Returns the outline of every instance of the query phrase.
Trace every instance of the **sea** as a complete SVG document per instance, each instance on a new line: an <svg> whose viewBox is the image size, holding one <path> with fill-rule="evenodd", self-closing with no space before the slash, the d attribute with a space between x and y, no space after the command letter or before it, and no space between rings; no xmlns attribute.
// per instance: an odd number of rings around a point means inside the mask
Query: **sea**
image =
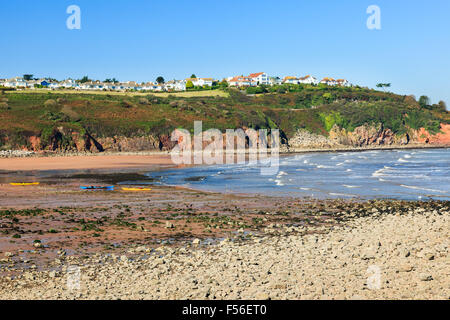
<svg viewBox="0 0 450 320"><path fill-rule="evenodd" d="M199 190L226 193L253 193L262 195L328 199L333 198L424 200L450 200L450 148L444 149L420 149L378 150L359 152L327 152L309 153L280 156L278 166L272 175L262 174L263 163L243 163L220 165L209 165L152 172L146 174L163 185L180 186Z"/></svg>

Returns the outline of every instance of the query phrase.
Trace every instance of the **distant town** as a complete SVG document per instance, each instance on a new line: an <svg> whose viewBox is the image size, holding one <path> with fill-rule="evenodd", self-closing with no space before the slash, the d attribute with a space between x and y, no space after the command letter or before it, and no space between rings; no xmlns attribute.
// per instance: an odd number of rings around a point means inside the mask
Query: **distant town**
<svg viewBox="0 0 450 320"><path fill-rule="evenodd" d="M155 82L141 82L131 81L121 82L115 79L107 79L103 81L89 79L87 76L77 80L71 78L60 81L49 78L34 78L33 75L25 75L8 79L0 79L0 87L6 88L25 89L45 89L56 90L60 89L83 90L118 91L171 92L194 90L212 89L223 87L238 87L243 88L263 86L270 86L286 84L296 84L317 85L322 84L330 86L353 86L346 79L335 79L327 77L319 81L313 76L309 75L301 77L291 76L287 76L283 78L270 76L264 72L250 74L247 76L234 76L218 80L211 78L200 78L193 75L189 78L182 80L173 80L167 81L161 76L157 78Z"/></svg>

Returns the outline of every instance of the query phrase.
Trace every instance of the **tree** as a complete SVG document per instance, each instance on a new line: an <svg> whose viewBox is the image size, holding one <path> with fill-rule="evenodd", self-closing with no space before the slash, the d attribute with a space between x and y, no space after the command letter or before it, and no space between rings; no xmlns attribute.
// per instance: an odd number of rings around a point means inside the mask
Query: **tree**
<svg viewBox="0 0 450 320"><path fill-rule="evenodd" d="M195 79L197 78L195 74L192 74L190 78Z"/></svg>
<svg viewBox="0 0 450 320"><path fill-rule="evenodd" d="M376 87L384 89L383 90L384 92L386 87L387 88L391 87L391 83L378 83L376 86Z"/></svg>
<svg viewBox="0 0 450 320"><path fill-rule="evenodd" d="M79 80L81 84L82 83L85 83L91 81L88 77L89 76L84 76L83 78Z"/></svg>
<svg viewBox="0 0 450 320"><path fill-rule="evenodd" d="M229 86L228 82L224 79L219 83L219 86L223 88L227 88Z"/></svg>
<svg viewBox="0 0 450 320"><path fill-rule="evenodd" d="M446 111L447 109L446 103L443 101L439 101L438 106L439 104L439 106L442 111Z"/></svg>
<svg viewBox="0 0 450 320"><path fill-rule="evenodd" d="M419 104L422 108L426 107L430 105L430 101L429 97L425 96L421 96L419 99Z"/></svg>
<svg viewBox="0 0 450 320"><path fill-rule="evenodd" d="M25 81L29 81L33 79L33 74L25 74L24 73L23 78Z"/></svg>
<svg viewBox="0 0 450 320"><path fill-rule="evenodd" d="M157 77L156 81L158 84L162 84L166 82L165 81L163 77L162 76L158 76L160 77Z"/></svg>
<svg viewBox="0 0 450 320"><path fill-rule="evenodd" d="M190 81L187 81L186 85L186 89L190 89L194 88L193 82L189 80Z"/></svg>

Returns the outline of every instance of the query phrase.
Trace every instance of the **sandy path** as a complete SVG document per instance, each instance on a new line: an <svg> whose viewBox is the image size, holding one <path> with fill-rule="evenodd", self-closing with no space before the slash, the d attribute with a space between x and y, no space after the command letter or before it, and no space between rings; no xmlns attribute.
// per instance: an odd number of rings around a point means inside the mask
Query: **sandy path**
<svg viewBox="0 0 450 320"><path fill-rule="evenodd" d="M53 170L99 169L122 168L131 168L144 167L152 165L173 165L169 154L161 154L159 155L115 155L93 156L78 156L56 157L42 157L20 158L0 158L0 170L16 171Z"/></svg>

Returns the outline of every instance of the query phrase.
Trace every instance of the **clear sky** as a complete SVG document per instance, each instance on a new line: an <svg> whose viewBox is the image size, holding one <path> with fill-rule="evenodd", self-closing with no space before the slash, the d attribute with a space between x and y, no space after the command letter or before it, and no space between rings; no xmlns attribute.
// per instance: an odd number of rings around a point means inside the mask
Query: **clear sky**
<svg viewBox="0 0 450 320"><path fill-rule="evenodd" d="M311 74L319 78L327 76L347 79L352 83L373 87L379 82L392 83L392 91L402 94L429 95L434 103L443 100L450 104L450 0L339 0L308 1L304 0L229 0L225 1L207 0L129 0L125 1L107 0L19 0L9 1L3 0L0 9L0 23L2 34L0 57L0 78L17 76L27 73L40 77L79 78L85 75L95 79L116 78L120 80L153 81L161 74L166 80L186 78L194 72L197 76L218 78L264 71L273 76L295 75L300 76ZM81 30L70 30L66 27L67 7L74 4L81 8ZM365 12L369 5L378 5L381 10L381 30L370 30L365 26L369 15Z"/></svg>

